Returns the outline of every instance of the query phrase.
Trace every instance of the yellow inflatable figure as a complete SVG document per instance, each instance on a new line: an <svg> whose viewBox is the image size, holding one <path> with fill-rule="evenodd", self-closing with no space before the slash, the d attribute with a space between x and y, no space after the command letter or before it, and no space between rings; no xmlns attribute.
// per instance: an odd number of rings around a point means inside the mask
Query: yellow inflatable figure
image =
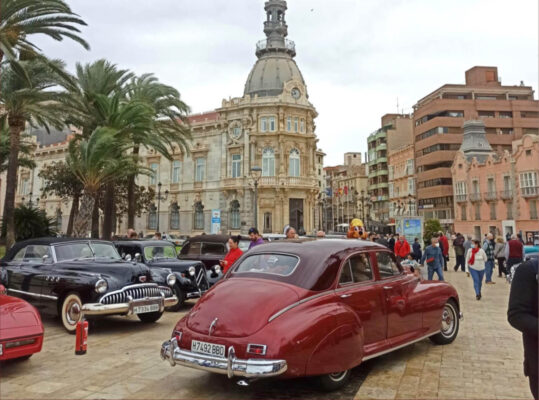
<svg viewBox="0 0 539 400"><path fill-rule="evenodd" d="M347 231L347 238L354 239L366 239L368 235L364 227L364 225L361 219L355 218L350 222L348 233Z"/></svg>

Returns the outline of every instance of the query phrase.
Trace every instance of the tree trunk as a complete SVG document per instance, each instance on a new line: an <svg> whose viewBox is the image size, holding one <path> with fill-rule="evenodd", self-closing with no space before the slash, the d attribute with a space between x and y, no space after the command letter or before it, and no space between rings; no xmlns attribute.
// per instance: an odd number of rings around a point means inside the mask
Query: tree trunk
<svg viewBox="0 0 539 400"><path fill-rule="evenodd" d="M73 233L73 231L74 221L79 211L79 202L80 196L81 195L77 194L73 196L72 204L69 217L67 229L66 234L66 236L70 237Z"/></svg>
<svg viewBox="0 0 539 400"><path fill-rule="evenodd" d="M91 237L94 238L99 238L99 207L96 201L94 201L92 214L91 217Z"/></svg>
<svg viewBox="0 0 539 400"><path fill-rule="evenodd" d="M136 208L135 189L135 182L136 174L128 177L127 199L128 203L127 214L127 225L128 229L130 228L135 229L135 212ZM133 154L135 157L136 162L138 162L139 145L135 145L133 149Z"/></svg>
<svg viewBox="0 0 539 400"><path fill-rule="evenodd" d="M15 234L14 217L15 201L18 179L18 159L20 147L20 134L24 127L24 119L20 117L9 116L8 121L10 133L10 151L8 161L8 166L6 176L6 189L3 215L4 215L6 227L6 249L8 249L14 244L16 236Z"/></svg>
<svg viewBox="0 0 539 400"><path fill-rule="evenodd" d="M79 210L74 219L73 230L73 237L87 237L91 227L92 217L95 201L94 197L88 194L84 194L83 193Z"/></svg>
<svg viewBox="0 0 539 400"><path fill-rule="evenodd" d="M111 182L106 185L104 197L104 207L103 214L104 218L103 225L102 238L105 240L111 240L111 234L114 229L114 225L113 221L114 215L115 187L115 183Z"/></svg>

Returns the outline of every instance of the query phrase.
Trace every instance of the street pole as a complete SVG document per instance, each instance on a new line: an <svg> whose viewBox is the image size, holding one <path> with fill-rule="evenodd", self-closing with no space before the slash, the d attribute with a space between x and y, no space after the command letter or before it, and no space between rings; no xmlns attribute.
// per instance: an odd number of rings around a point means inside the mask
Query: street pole
<svg viewBox="0 0 539 400"><path fill-rule="evenodd" d="M157 197L158 203L157 211L157 215L156 232L159 232L160 224L160 209L161 193L161 189L162 185L160 181L158 184L158 193Z"/></svg>
<svg viewBox="0 0 539 400"><path fill-rule="evenodd" d="M254 226L257 230L258 220L257 200L258 192L258 182L259 181L255 180L254 185L255 188L254 193Z"/></svg>
<svg viewBox="0 0 539 400"><path fill-rule="evenodd" d="M258 186L259 180L262 174L262 168L258 166L253 166L251 169L251 176L254 182L254 226L257 230L258 228L258 200L257 202L258 194Z"/></svg>

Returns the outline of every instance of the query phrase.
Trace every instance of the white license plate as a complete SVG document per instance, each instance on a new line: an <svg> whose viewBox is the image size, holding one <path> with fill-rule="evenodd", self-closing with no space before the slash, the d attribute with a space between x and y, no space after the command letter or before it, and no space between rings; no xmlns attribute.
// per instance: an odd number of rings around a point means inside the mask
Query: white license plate
<svg viewBox="0 0 539 400"><path fill-rule="evenodd" d="M225 358L225 346L194 340L192 340L191 351L204 354L220 357Z"/></svg>
<svg viewBox="0 0 539 400"><path fill-rule="evenodd" d="M139 314L152 312L159 311L159 304L153 304L149 305L134 306L133 311L135 314Z"/></svg>

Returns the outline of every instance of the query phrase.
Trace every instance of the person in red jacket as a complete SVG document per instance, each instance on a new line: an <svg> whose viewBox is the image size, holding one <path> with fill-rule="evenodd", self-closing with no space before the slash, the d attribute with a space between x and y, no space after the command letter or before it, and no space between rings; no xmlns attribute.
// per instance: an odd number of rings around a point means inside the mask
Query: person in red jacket
<svg viewBox="0 0 539 400"><path fill-rule="evenodd" d="M449 242L446 236L440 230L439 235L439 242L442 249L442 252L444 260L444 271L447 271L447 264L449 260Z"/></svg>
<svg viewBox="0 0 539 400"><path fill-rule="evenodd" d="M243 252L239 247L239 243L242 236L237 236L231 236L228 241L229 251L226 255L224 259L220 261L220 265L222 266L224 275L232 265L242 256Z"/></svg>
<svg viewBox="0 0 539 400"><path fill-rule="evenodd" d="M397 257L398 261L399 261L406 258L411 251L410 252L410 247L409 243L405 239L404 235L400 235L399 240L395 243L394 250L395 254Z"/></svg>

